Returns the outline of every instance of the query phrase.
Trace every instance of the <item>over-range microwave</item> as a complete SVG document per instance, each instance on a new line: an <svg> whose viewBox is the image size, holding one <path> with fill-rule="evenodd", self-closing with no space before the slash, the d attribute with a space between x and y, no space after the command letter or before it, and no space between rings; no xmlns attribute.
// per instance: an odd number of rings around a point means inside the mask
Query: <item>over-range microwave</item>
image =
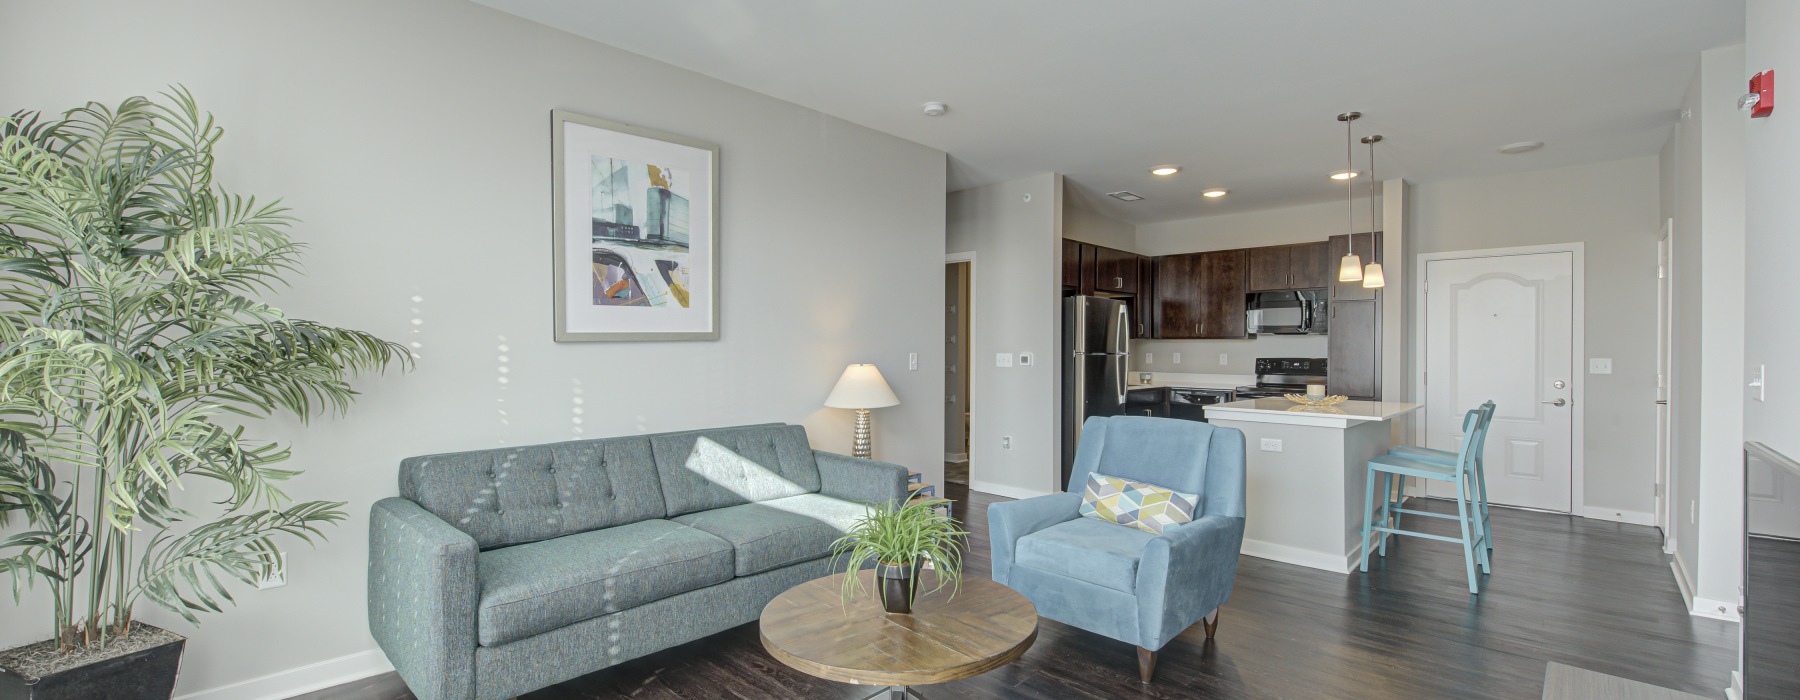
<svg viewBox="0 0 1800 700"><path fill-rule="evenodd" d="M1247 295L1246 330L1251 334L1327 334L1329 322L1327 294L1326 290L1301 290L1297 291L1260 292Z"/></svg>

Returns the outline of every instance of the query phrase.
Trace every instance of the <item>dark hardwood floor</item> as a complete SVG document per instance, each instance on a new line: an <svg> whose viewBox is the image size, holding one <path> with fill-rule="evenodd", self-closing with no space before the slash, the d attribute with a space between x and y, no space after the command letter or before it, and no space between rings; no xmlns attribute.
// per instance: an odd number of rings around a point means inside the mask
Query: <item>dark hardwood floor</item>
<svg viewBox="0 0 1800 700"><path fill-rule="evenodd" d="M1736 662L1736 625L1687 615L1653 528L1508 509L1494 509L1494 573L1484 577L1480 596L1467 593L1460 550L1450 544L1412 538L1389 546L1389 557L1366 573L1342 575L1243 556L1231 601L1224 607L1216 641L1207 644L1198 624L1162 649L1154 685L1139 685L1132 646L1044 619L1036 645L1018 662L979 677L920 689L927 698L1538 698L1549 660L1710 697L1721 697ZM760 648L755 622L524 696L528 698L863 698L871 689L819 680L784 667ZM986 505L1001 499L947 484L946 492L973 534L966 575L989 577ZM307 695L308 700L411 698L391 674ZM1450 534L1451 521L1417 518L1427 530ZM1444 509L1444 502L1425 502L1426 509Z"/></svg>

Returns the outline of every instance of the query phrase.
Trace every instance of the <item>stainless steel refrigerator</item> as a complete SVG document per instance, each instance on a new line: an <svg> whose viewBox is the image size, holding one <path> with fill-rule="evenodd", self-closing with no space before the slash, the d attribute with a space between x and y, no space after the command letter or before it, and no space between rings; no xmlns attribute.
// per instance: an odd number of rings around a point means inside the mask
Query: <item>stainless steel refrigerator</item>
<svg viewBox="0 0 1800 700"><path fill-rule="evenodd" d="M1062 348L1063 394L1062 401L1062 486L1067 489L1082 424L1088 417L1121 415L1126 400L1130 320L1128 304L1120 300L1086 296L1064 298Z"/></svg>

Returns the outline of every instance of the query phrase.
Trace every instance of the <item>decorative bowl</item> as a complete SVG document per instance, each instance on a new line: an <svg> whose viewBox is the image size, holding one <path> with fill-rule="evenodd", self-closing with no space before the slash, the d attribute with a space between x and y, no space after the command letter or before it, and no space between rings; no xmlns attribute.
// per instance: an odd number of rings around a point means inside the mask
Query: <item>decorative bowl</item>
<svg viewBox="0 0 1800 700"><path fill-rule="evenodd" d="M1301 394L1286 394L1285 398L1295 403L1307 406L1333 406L1346 401L1348 397L1343 395L1332 395L1319 398L1314 398Z"/></svg>

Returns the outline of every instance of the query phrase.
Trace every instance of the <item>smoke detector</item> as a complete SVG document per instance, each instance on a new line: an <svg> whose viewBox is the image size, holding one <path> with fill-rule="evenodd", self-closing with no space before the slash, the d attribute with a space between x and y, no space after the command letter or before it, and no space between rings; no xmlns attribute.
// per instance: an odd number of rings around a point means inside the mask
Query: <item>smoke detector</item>
<svg viewBox="0 0 1800 700"><path fill-rule="evenodd" d="M928 102L923 105L923 113L927 116L941 116L947 112L947 105L942 102Z"/></svg>
<svg viewBox="0 0 1800 700"><path fill-rule="evenodd" d="M1107 196L1124 201L1130 202L1144 200L1143 196L1127 191L1119 191L1115 192L1107 193Z"/></svg>

